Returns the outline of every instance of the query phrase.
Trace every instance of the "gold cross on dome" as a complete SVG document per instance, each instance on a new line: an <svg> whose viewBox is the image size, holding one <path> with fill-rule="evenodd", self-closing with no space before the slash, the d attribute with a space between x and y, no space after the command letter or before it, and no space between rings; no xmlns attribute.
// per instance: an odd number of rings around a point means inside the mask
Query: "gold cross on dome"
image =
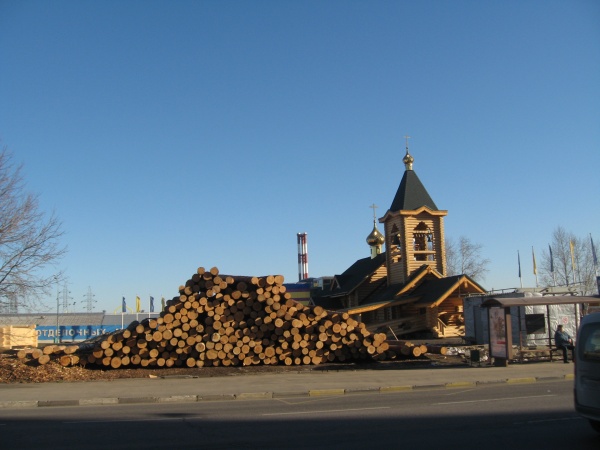
<svg viewBox="0 0 600 450"><path fill-rule="evenodd" d="M379 207L373 203L371 206L368 206L373 209L373 215L375 221L376 219L376 209Z"/></svg>

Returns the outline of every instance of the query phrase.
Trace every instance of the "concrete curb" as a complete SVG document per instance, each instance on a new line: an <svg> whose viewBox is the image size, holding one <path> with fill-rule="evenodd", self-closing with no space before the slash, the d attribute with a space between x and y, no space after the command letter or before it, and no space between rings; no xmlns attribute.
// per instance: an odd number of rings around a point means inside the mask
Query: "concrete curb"
<svg viewBox="0 0 600 450"><path fill-rule="evenodd" d="M445 384L445 387L450 389L455 388L472 388L477 387L477 383L475 382L453 382Z"/></svg>
<svg viewBox="0 0 600 450"><path fill-rule="evenodd" d="M524 377L522 378L516 378L508 379L507 378L506 383L511 384L516 384L533 383L537 382L537 378L533 377Z"/></svg>
<svg viewBox="0 0 600 450"><path fill-rule="evenodd" d="M413 386L406 385L402 385L400 386L388 386L379 388L379 392L382 393L391 393L396 392L411 391L413 390Z"/></svg>
<svg viewBox="0 0 600 450"><path fill-rule="evenodd" d="M49 401L38 401L37 404L38 407L51 407L72 406L80 406L79 400L53 400Z"/></svg>
<svg viewBox="0 0 600 450"><path fill-rule="evenodd" d="M4 402L0 402L0 408L24 408L37 407L38 405L38 401L2 401Z"/></svg>
<svg viewBox="0 0 600 450"><path fill-rule="evenodd" d="M256 393L243 393L236 395L236 399L241 400L246 400L267 399L272 399L273 397L273 393L271 392L258 392Z"/></svg>
<svg viewBox="0 0 600 450"><path fill-rule="evenodd" d="M317 389L313 390L309 390L308 393L309 396L329 396L344 395L345 393L345 389Z"/></svg>
<svg viewBox="0 0 600 450"><path fill-rule="evenodd" d="M155 397L124 397L122 398L118 398L118 402L119 404L146 403L157 403L159 398Z"/></svg>
<svg viewBox="0 0 600 450"><path fill-rule="evenodd" d="M273 392L272 394L272 398L283 398L304 397L308 397L308 391L282 391L278 392Z"/></svg>
<svg viewBox="0 0 600 450"><path fill-rule="evenodd" d="M88 406L109 405L114 405L119 403L119 399L115 397L107 397L103 398L102 397L98 398L80 399L79 402L79 406Z"/></svg>
<svg viewBox="0 0 600 450"><path fill-rule="evenodd" d="M514 385L556 381L567 381L575 379L573 373L562 376L534 377L525 377L483 381L450 382L446 383L423 385L404 385L357 388L341 388L315 389L304 391L251 392L235 394L211 394L189 395L177 395L162 397L147 396L137 397L104 397L84 398L77 400L55 400L37 401L33 400L19 401L0 401L0 409L11 409L41 407L101 406L106 405L152 403L185 403L213 401L252 400L264 400L299 397L320 397L363 394L384 394L408 392L419 390L465 389L481 387L493 384L503 384Z"/></svg>
<svg viewBox="0 0 600 450"><path fill-rule="evenodd" d="M158 399L158 403L178 403L193 402L197 402L198 400L198 396L192 395L177 395L175 396L163 397L159 397Z"/></svg>

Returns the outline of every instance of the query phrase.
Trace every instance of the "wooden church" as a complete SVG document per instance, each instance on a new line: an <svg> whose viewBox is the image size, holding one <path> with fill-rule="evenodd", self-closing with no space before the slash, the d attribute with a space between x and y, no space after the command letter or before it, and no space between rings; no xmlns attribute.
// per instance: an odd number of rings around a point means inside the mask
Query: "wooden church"
<svg viewBox="0 0 600 450"><path fill-rule="evenodd" d="M451 337L464 335L463 304L462 298L466 295L485 292L484 288L466 275L446 276L444 221L447 211L439 210L413 169L414 158L410 155L407 145L404 159L405 171L390 207L379 221L384 230L383 234L378 230L374 204L373 229L366 239L371 251L371 256L357 261L340 275L334 276L331 285L313 295L313 302L329 309L347 313L366 324L371 331L386 332L391 339L409 335L418 336ZM381 251L385 244L385 252Z"/></svg>

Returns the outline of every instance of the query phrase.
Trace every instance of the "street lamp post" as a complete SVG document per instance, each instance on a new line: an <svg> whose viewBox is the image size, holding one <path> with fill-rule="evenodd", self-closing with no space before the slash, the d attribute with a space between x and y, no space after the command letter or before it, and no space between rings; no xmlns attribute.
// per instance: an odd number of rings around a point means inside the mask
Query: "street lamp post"
<svg viewBox="0 0 600 450"><path fill-rule="evenodd" d="M57 298L56 321L56 326L54 342L59 343L61 342L60 329L59 319L60 315L60 295L61 293L59 289L58 280L57 281ZM66 280L64 286L62 293L63 299L63 314L68 312L69 306L77 304L76 302L72 303L68 303L73 299L69 296L70 292L68 288Z"/></svg>
<svg viewBox="0 0 600 450"><path fill-rule="evenodd" d="M54 339L54 343L58 343L59 341L59 310L60 302L58 286L57 287L57 301L56 320L56 327Z"/></svg>

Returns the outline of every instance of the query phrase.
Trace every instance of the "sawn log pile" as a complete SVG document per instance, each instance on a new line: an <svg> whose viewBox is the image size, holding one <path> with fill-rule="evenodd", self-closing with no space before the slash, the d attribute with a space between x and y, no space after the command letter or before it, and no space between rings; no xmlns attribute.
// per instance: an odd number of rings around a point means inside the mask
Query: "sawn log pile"
<svg viewBox="0 0 600 450"><path fill-rule="evenodd" d="M305 306L292 300L284 285L282 275L258 277L220 275L216 266L209 270L199 267L196 272L179 290L179 296L169 300L158 318L132 322L127 328L98 338L93 341L71 346L50 346L40 349L24 350L17 355L21 358L32 358L42 365L55 358L64 366L79 364L114 368L125 367L206 367L269 364L302 365L370 359L379 360L401 357L418 357L428 349L404 342L388 341L385 334L371 334L364 325L346 314L328 311L318 306Z"/></svg>

